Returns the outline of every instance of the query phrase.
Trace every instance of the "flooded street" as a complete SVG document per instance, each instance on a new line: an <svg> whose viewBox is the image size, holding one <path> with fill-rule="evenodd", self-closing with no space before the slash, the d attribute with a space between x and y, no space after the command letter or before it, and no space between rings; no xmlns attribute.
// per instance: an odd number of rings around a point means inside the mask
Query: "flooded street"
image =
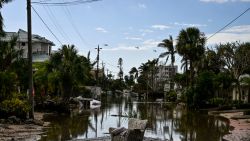
<svg viewBox="0 0 250 141"><path fill-rule="evenodd" d="M69 116L50 116L44 119L51 122L51 128L49 128L47 134L42 137L41 141L57 140L61 140L82 139L109 136L108 131L109 127L128 127L128 118L132 117L149 120L148 127L145 133L145 137L159 138L161 139L173 141L220 141L223 135L229 131L228 121L222 118L213 117L206 114L195 112L187 111L184 106L168 103L146 102L141 102L137 100L121 98L108 97L102 99L102 105L99 109L91 110L84 110L79 113L78 110Z"/></svg>

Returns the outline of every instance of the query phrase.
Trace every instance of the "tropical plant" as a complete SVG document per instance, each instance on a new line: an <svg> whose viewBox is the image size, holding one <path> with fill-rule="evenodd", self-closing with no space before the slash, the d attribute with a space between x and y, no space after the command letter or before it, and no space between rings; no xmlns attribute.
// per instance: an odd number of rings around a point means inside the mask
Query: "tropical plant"
<svg viewBox="0 0 250 141"><path fill-rule="evenodd" d="M9 70L10 70L12 66L15 62L20 60L22 56L23 52L23 50L21 49L16 49L15 47L17 39L18 38L13 36L11 40L9 42L0 40L0 47L1 45L0 52L0 71Z"/></svg>
<svg viewBox="0 0 250 141"><path fill-rule="evenodd" d="M0 37L5 35L4 31L3 30L3 18L0 10L0 36ZM0 0L0 9L2 8L4 4L11 2L13 0Z"/></svg>
<svg viewBox="0 0 250 141"><path fill-rule="evenodd" d="M175 59L175 55L176 51L173 44L173 39L171 35L169 38L170 39L164 39L160 44L159 42L158 47L161 47L167 49L167 51L160 54L159 56L160 58L167 57L166 60L166 64L170 55L171 59L171 66L174 66Z"/></svg>
<svg viewBox="0 0 250 141"><path fill-rule="evenodd" d="M118 60L118 65L119 69L118 76L120 78L120 82L122 80L123 76L123 70L122 66L123 64L123 60L124 59L120 58Z"/></svg>
<svg viewBox="0 0 250 141"><path fill-rule="evenodd" d="M203 55L205 51L205 43L206 39L204 34L197 28L194 27L190 27L184 30L183 28L180 32L177 39L177 43L176 48L178 53L182 56L183 56L183 60L185 64L185 71L189 70L188 69L188 65L189 63L190 73L190 84L193 85L194 75L194 62L199 61Z"/></svg>
<svg viewBox="0 0 250 141"><path fill-rule="evenodd" d="M89 59L83 56L78 55L74 45L63 45L62 48L52 55L49 61L50 62L45 62L38 70L35 74L35 81L40 88L38 89L44 89L47 91L51 92L53 94L57 95L61 94L64 100L68 100L70 96L73 96L75 91L79 89L79 86L83 85L88 82L90 74L91 64L89 61Z"/></svg>
<svg viewBox="0 0 250 141"><path fill-rule="evenodd" d="M157 77L155 77L157 70L157 65L159 60L157 59L156 59L151 60L153 61L149 60L145 63L141 63L143 64L139 67L140 75L138 79L138 83L140 83L141 80L143 80L142 82L146 81L147 90L149 88L153 91L157 90L156 89L155 84L155 78Z"/></svg>
<svg viewBox="0 0 250 141"><path fill-rule="evenodd" d="M240 74L241 76L248 68L250 64L250 58L249 60L250 52L250 43L242 43L234 42L236 43L232 43L222 44L218 46L217 47L218 53L219 53L221 58L219 58L223 61L224 65L224 69L229 71L231 75L236 82L236 85L238 89L239 93L239 98L241 101L240 79L239 81Z"/></svg>

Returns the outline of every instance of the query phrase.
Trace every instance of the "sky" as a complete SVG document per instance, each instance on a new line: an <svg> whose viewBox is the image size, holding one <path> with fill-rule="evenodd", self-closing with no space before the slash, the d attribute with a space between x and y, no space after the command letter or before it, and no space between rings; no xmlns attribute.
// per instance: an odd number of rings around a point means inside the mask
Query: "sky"
<svg viewBox="0 0 250 141"><path fill-rule="evenodd" d="M34 11L32 11L32 32L48 39L56 43L52 50L56 50L61 47L61 44L74 44L81 55L86 56L90 50L92 61L96 59L97 52L95 48L99 45L102 48L100 52L100 67L104 62L105 72L109 69L116 77L119 70L117 66L119 57L123 59L123 65L124 73L127 74L132 67L138 67L143 63L156 58L165 50L156 45L171 35L176 39L180 30L189 27L198 27L208 38L250 7L250 0L102 0L96 2L65 6L53 6L41 5L33 3L32 5L50 29L56 35L57 39L53 36L38 17ZM215 44L237 41L244 42L250 41L250 10L222 31L207 40L206 47L211 47ZM4 27L5 31L17 31L21 29L27 30L26 0L15 0L11 3L7 4L1 9L4 20ZM66 2L75 0L32 0L32 2L42 1L49 2ZM180 66L181 57L176 55L176 64ZM169 60L166 64L170 64ZM163 62L165 59L161 59Z"/></svg>

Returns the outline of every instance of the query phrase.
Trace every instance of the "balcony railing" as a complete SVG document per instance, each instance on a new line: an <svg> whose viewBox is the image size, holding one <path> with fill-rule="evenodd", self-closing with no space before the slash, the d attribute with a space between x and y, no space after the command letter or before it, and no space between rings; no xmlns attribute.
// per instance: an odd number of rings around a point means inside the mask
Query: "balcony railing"
<svg viewBox="0 0 250 141"><path fill-rule="evenodd" d="M31 53L34 55L49 55L47 51L35 51Z"/></svg>

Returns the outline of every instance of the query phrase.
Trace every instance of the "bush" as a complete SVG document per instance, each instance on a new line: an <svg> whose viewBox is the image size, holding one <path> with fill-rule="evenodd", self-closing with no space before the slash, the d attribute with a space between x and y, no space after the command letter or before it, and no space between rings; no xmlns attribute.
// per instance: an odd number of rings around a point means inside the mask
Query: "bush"
<svg viewBox="0 0 250 141"><path fill-rule="evenodd" d="M177 93L175 91L171 91L167 93L166 96L166 100L168 101L175 102L177 99Z"/></svg>
<svg viewBox="0 0 250 141"><path fill-rule="evenodd" d="M225 99L221 98L213 98L209 100L209 103L212 105L216 106L225 105Z"/></svg>
<svg viewBox="0 0 250 141"><path fill-rule="evenodd" d="M21 118L26 118L26 113L30 111L30 107L28 103L29 102L25 100L21 100L17 98L13 98L9 100L4 100L0 105L0 112L3 114L0 114L4 117L8 117L14 115Z"/></svg>

